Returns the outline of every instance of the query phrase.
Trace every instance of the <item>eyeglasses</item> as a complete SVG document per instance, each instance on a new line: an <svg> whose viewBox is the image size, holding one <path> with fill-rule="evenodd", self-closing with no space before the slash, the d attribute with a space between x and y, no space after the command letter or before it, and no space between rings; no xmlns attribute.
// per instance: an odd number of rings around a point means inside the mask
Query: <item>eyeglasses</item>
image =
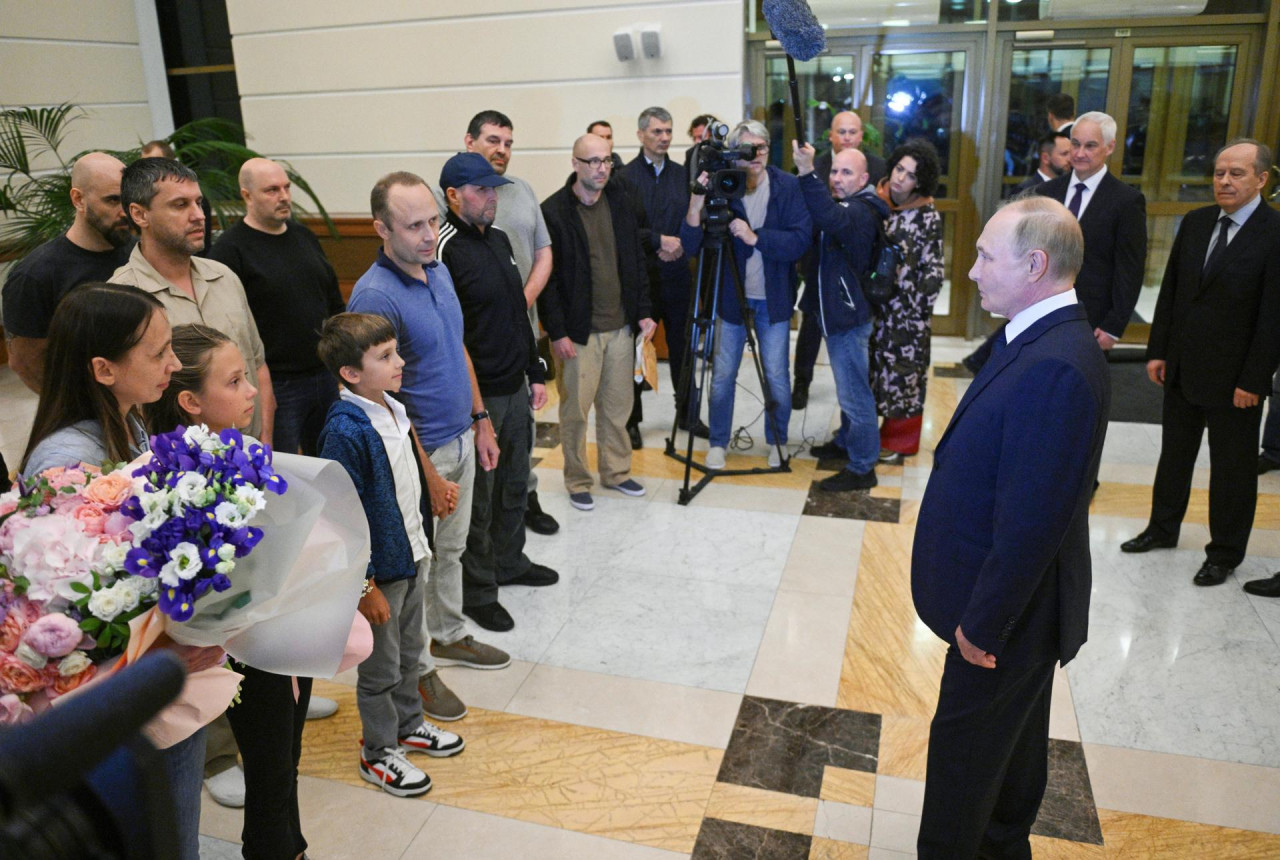
<svg viewBox="0 0 1280 860"><path fill-rule="evenodd" d="M599 169L602 165L611 168L612 166L612 161L611 157L605 158L596 157L585 159L573 156L574 160L579 163L587 165L593 170Z"/></svg>

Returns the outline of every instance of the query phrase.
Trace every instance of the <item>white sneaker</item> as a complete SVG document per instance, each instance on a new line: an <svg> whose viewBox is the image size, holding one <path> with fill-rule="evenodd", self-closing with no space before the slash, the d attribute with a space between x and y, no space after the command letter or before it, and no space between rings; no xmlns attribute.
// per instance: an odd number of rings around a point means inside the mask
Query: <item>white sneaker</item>
<svg viewBox="0 0 1280 860"><path fill-rule="evenodd" d="M427 774L409 762L404 752L397 748L386 748L377 756L367 760L362 750L360 761L360 775L365 780L379 786L388 793L398 797L411 797L423 794L430 790L432 783Z"/></svg>
<svg viewBox="0 0 1280 860"><path fill-rule="evenodd" d="M421 752L434 757L448 757L460 753L466 745L461 737L451 732L446 731L428 722L424 721L420 726L407 736L399 738L400 747L407 752Z"/></svg>
<svg viewBox="0 0 1280 860"><path fill-rule="evenodd" d="M721 470L725 468L726 462L726 452L724 447L714 446L708 450L705 460L705 467L711 470Z"/></svg>
<svg viewBox="0 0 1280 860"><path fill-rule="evenodd" d="M338 703L332 699L316 696L312 696L309 701L306 718L308 720L313 720L326 718L332 716L338 709Z"/></svg>
<svg viewBox="0 0 1280 860"><path fill-rule="evenodd" d="M211 796L219 805L230 808L244 808L246 794L244 772L238 764L209 778L204 779L204 784Z"/></svg>
<svg viewBox="0 0 1280 860"><path fill-rule="evenodd" d="M768 460L768 466L775 469L780 467L783 461L778 446L769 447Z"/></svg>

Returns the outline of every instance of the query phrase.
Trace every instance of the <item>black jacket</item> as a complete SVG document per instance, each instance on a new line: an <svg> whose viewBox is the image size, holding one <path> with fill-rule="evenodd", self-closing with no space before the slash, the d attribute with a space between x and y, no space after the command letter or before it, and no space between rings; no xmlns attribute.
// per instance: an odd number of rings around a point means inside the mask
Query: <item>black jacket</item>
<svg viewBox="0 0 1280 860"><path fill-rule="evenodd" d="M585 345L591 332L592 294L590 259L585 230L577 211L577 199L572 189L577 175L571 175L563 187L542 203L542 209L552 241L552 271L545 288L538 298L539 319L553 341L568 336L576 343ZM639 214L626 184L609 182L601 195L608 204L614 230L623 310L633 330L639 332L639 320L652 317L650 290Z"/></svg>
<svg viewBox="0 0 1280 860"><path fill-rule="evenodd" d="M655 255L659 249L661 235L678 236L689 205L690 194L684 171L669 158L661 173L657 177L642 152L624 167L621 176L630 183L645 210L651 232L650 249ZM657 267L662 283L674 286L688 287L692 282L687 256L670 262L657 261Z"/></svg>
<svg viewBox="0 0 1280 860"><path fill-rule="evenodd" d="M492 226L482 232L462 221L450 210L441 229L436 256L449 270L462 309L464 321L464 343L474 366L478 385L482 395L505 396L519 391L526 375L531 383L544 383L545 377L527 315L522 283L509 240L504 232Z"/></svg>

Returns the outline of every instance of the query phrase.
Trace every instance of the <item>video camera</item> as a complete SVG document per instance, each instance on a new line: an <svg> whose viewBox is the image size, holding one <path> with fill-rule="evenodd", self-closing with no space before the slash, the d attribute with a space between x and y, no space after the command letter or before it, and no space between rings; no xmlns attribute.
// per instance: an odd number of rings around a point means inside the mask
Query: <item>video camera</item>
<svg viewBox="0 0 1280 860"><path fill-rule="evenodd" d="M726 142L729 132L728 124L713 121L707 128L707 137L693 148L689 172L691 193L708 195L708 209L727 206L728 200L744 198L745 193L747 172L744 168L733 166L738 163L753 160L757 155L757 146L746 143L736 148L730 148ZM704 171L709 177L708 186L704 188L697 180Z"/></svg>

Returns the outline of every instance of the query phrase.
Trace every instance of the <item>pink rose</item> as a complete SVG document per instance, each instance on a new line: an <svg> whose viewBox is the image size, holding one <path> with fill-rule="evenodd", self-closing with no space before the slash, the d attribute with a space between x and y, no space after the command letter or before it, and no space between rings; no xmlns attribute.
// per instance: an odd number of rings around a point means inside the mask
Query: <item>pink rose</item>
<svg viewBox="0 0 1280 860"><path fill-rule="evenodd" d="M24 722L33 716L33 710L21 700L17 695L11 694L0 696L0 725L13 725Z"/></svg>
<svg viewBox="0 0 1280 860"><path fill-rule="evenodd" d="M108 514L103 524L103 531L99 541L108 540L117 543L127 542L131 541L133 536L129 528L131 520L117 510Z"/></svg>
<svg viewBox="0 0 1280 860"><path fill-rule="evenodd" d="M80 523L86 535L98 536L103 533L107 515L99 504L88 502L72 510L72 517Z"/></svg>
<svg viewBox="0 0 1280 860"><path fill-rule="evenodd" d="M86 669L74 675L64 677L58 674L57 669L45 670L48 681L47 694L51 700L76 689L96 677L97 666L90 664Z"/></svg>
<svg viewBox="0 0 1280 860"><path fill-rule="evenodd" d="M9 611L0 624L0 651L11 653L16 649L27 627L27 621L21 611Z"/></svg>
<svg viewBox="0 0 1280 860"><path fill-rule="evenodd" d="M11 499L0 501L0 518L8 515L15 511L17 507L17 500Z"/></svg>
<svg viewBox="0 0 1280 860"><path fill-rule="evenodd" d="M97 503L107 510L114 510L124 503L133 493L133 481L121 471L116 471L93 479L83 493L84 498L89 501Z"/></svg>
<svg viewBox="0 0 1280 860"><path fill-rule="evenodd" d="M47 682L41 671L35 669L11 655L6 653L0 653L0 692L21 694L33 692L44 688Z"/></svg>
<svg viewBox="0 0 1280 860"><path fill-rule="evenodd" d="M68 616L60 614L50 614L41 618L28 627L21 640L38 653L47 658L61 658L77 648L83 637L83 632L77 623Z"/></svg>
<svg viewBox="0 0 1280 860"><path fill-rule="evenodd" d="M87 477L84 471L78 468L55 467L44 471L40 474L49 481L51 487L56 490L66 487L82 487L85 483Z"/></svg>

